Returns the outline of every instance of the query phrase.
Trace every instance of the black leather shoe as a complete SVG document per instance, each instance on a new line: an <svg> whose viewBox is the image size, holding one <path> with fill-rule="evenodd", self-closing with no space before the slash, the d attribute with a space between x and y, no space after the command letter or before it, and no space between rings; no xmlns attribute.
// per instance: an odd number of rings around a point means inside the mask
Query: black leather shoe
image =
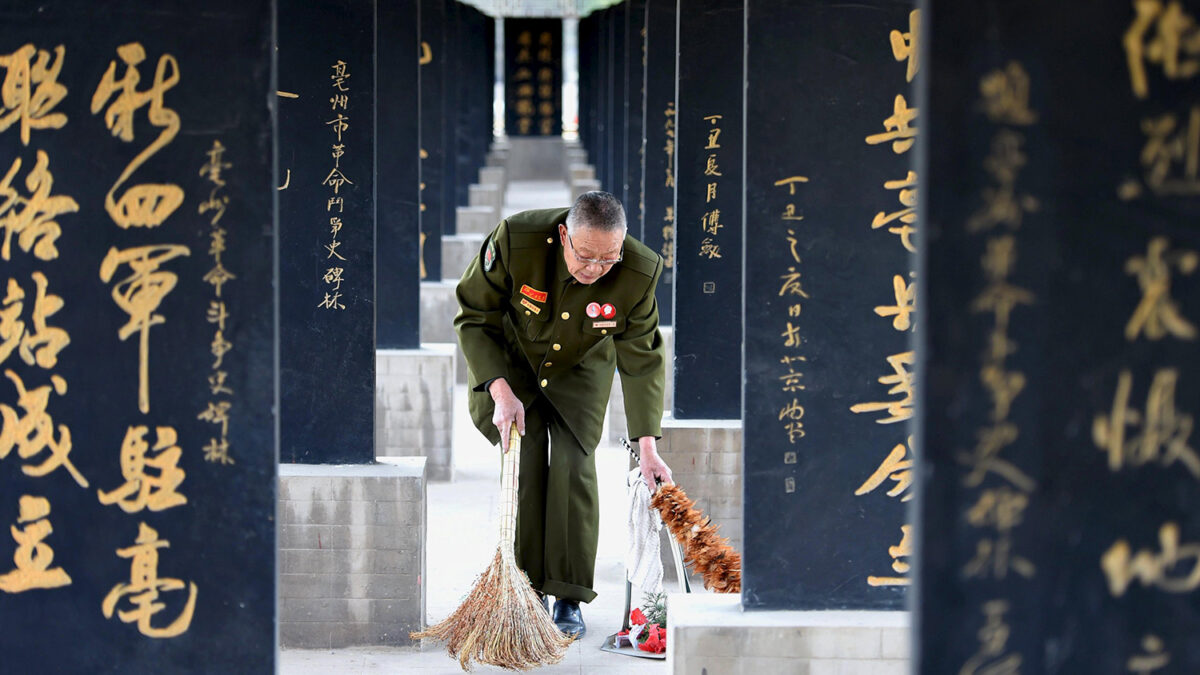
<svg viewBox="0 0 1200 675"><path fill-rule="evenodd" d="M540 599L540 600L547 615L549 615L550 611L548 597L547 595L539 591L535 591Z"/></svg>
<svg viewBox="0 0 1200 675"><path fill-rule="evenodd" d="M581 638L585 635L586 629L578 602L561 598L557 598L555 604L553 618L555 625L566 635Z"/></svg>

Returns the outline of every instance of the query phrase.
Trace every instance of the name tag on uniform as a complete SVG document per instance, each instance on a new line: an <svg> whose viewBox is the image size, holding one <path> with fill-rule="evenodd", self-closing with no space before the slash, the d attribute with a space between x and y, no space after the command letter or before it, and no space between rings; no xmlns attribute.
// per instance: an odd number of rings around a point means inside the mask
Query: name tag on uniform
<svg viewBox="0 0 1200 675"><path fill-rule="evenodd" d="M537 290L527 285L523 285L520 290L520 294L536 302L542 303L546 302L548 296L547 292Z"/></svg>
<svg viewBox="0 0 1200 675"><path fill-rule="evenodd" d="M521 298L520 304L530 311L531 311L535 314L540 314L541 308L535 305L528 300Z"/></svg>
<svg viewBox="0 0 1200 675"><path fill-rule="evenodd" d="M592 321L592 328L595 329L616 328L617 322L615 321Z"/></svg>

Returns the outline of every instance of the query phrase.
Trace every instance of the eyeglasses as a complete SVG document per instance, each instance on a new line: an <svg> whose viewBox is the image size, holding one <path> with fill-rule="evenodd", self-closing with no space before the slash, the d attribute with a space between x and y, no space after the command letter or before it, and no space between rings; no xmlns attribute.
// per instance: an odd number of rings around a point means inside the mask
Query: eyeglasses
<svg viewBox="0 0 1200 675"><path fill-rule="evenodd" d="M583 257L578 254L571 239L569 232L567 238L572 250L572 254L579 263L592 264L604 266L610 266L623 261L623 246L617 258L613 259L596 259Z"/></svg>

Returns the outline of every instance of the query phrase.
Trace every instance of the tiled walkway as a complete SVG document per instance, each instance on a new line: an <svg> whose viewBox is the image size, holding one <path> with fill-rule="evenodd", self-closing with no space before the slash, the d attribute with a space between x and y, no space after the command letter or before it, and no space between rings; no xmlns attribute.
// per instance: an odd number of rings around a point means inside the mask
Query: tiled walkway
<svg viewBox="0 0 1200 675"><path fill-rule="evenodd" d="M429 622L440 621L456 607L477 576L490 561L498 541L499 455L473 427L466 409L466 387L460 385L456 392L454 443L455 479L452 483L431 483L428 487L427 611ZM601 652L601 640L620 629L624 599L622 555L625 547L624 476L628 456L616 445L602 445L596 452L599 483L601 487L601 523L596 575L597 600L582 608L589 633L571 648L564 662L536 672L585 675L665 674L665 662ZM280 655L280 672L286 675L385 673L453 674L463 672L439 645L426 645L424 652L415 648L359 648L336 650L283 650ZM504 216L525 209L567 205L569 197L566 184L550 182L515 182L510 185ZM507 672L497 668L478 666L474 672Z"/></svg>

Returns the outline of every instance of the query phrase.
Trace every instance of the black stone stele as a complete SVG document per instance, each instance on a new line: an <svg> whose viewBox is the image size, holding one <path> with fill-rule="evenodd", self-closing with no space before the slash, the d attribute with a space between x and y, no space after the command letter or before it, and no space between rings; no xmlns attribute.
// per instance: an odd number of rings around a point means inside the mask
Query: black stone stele
<svg viewBox="0 0 1200 675"><path fill-rule="evenodd" d="M927 34L936 35L922 69L934 85L920 110L932 133L922 141L927 161L921 303L929 316L921 329L929 354L921 372L921 459L916 668L917 672L1200 673L1200 580L1200 462L1193 418L1200 410L1196 339L1200 318L1200 176L1200 51L1197 47L1200 1L1103 3L1086 7L1025 1L924 4Z"/></svg>
<svg viewBox="0 0 1200 675"><path fill-rule="evenodd" d="M561 107L562 69L562 21L558 19L505 19L505 59L506 133L510 136L531 136L560 137L562 132Z"/></svg>
<svg viewBox="0 0 1200 675"><path fill-rule="evenodd" d="M627 88L628 62L631 57L628 50L627 19L629 12L628 1L612 7L609 15L611 42L611 76L609 82L608 97L611 102L609 110L609 131L606 135L607 148L611 170L610 182L602 186L605 190L623 199L627 174L627 143L628 133L626 113L626 107L629 97Z"/></svg>
<svg viewBox="0 0 1200 675"><path fill-rule="evenodd" d="M278 186L273 170L271 3L248 0L195 3L71 2L0 2L0 195L0 277L5 289L0 320L0 606L0 647L4 672L87 673L272 672L275 668L275 401L272 201Z"/></svg>
<svg viewBox="0 0 1200 675"><path fill-rule="evenodd" d="M421 249L420 279L437 281L442 279L441 241L449 226L445 221L445 157L447 150L445 141L446 110L444 101L450 50L445 40L446 4L448 0L419 0L420 23L419 90L420 108L420 190L421 202L420 213L422 238Z"/></svg>
<svg viewBox="0 0 1200 675"><path fill-rule="evenodd" d="M910 296L916 235L900 227L916 227L915 213L904 204L915 197L912 138L886 134L898 100L915 108L906 58L897 58L892 43L903 51L912 39L909 26L911 8L900 2L798 4L782 0L750 0L748 34L746 249L745 511L744 606L768 609L903 609L910 579L912 528L906 517L914 451L908 426L912 411L914 313Z"/></svg>
<svg viewBox="0 0 1200 675"><path fill-rule="evenodd" d="M281 167L290 171L291 186L279 192L281 261L280 278L281 461L305 463L366 463L374 460L375 361L374 202L374 0L317 4L288 0L280 6L278 36L279 88L289 94L280 100L279 139Z"/></svg>
<svg viewBox="0 0 1200 675"><path fill-rule="evenodd" d="M677 153L675 317L675 385L674 416L678 419L736 419L740 417L741 358L742 264L742 214L743 2L728 0L679 0L677 111Z"/></svg>
<svg viewBox="0 0 1200 675"><path fill-rule="evenodd" d="M626 11L626 73L625 138L626 144L625 157L626 173L622 198L627 214L629 231L643 240L644 205L643 201L644 147L643 121L644 117L645 72L645 34L646 0L631 0Z"/></svg>
<svg viewBox="0 0 1200 675"><path fill-rule="evenodd" d="M420 347L420 261L419 116L418 98L411 94L418 88L419 61L412 56L418 52L417 0L400 0L379 5L376 29L377 61L377 115L375 146L377 150L377 248L387 253L376 267L376 334L378 347L384 349L413 349Z"/></svg>
<svg viewBox="0 0 1200 675"><path fill-rule="evenodd" d="M644 127L645 142L644 175L644 213L643 242L663 257L665 267L656 291L661 325L673 325L673 306L675 263L675 205L674 200L675 172L676 114L675 98L676 38L675 11L676 0L649 0L647 4Z"/></svg>

